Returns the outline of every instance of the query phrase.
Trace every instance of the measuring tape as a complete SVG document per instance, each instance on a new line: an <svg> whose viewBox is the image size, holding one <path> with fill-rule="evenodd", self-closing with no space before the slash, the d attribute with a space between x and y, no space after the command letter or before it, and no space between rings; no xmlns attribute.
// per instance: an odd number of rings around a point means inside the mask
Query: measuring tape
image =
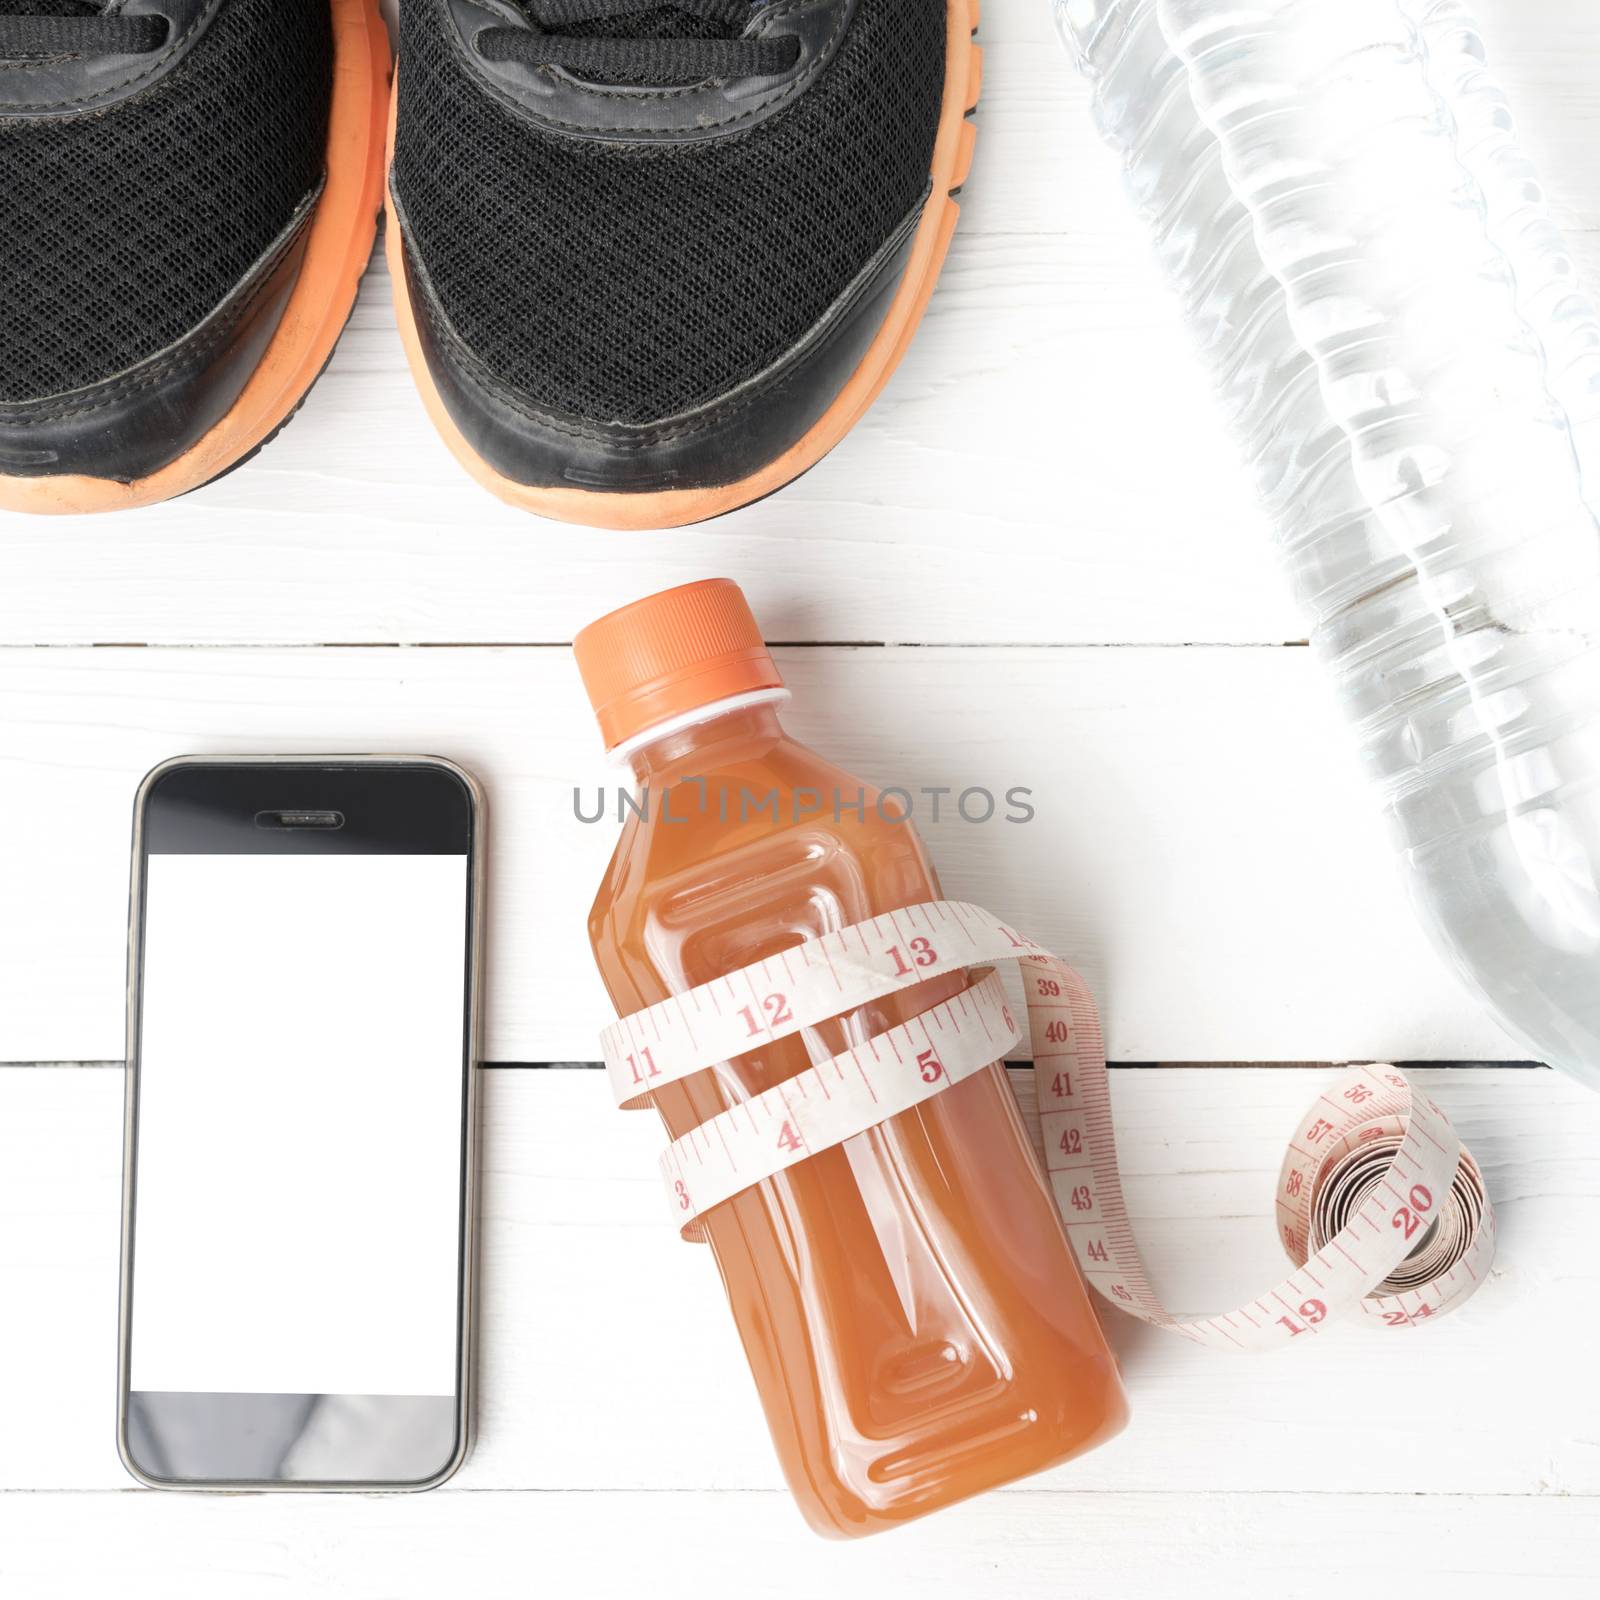
<svg viewBox="0 0 1600 1600"><path fill-rule="evenodd" d="M1494 1219L1481 1173L1438 1106L1391 1066L1362 1066L1346 1072L1306 1113L1293 1136L1277 1185L1277 1225L1294 1271L1264 1294L1232 1311L1206 1317L1176 1317L1163 1306L1149 1283L1126 1212L1115 1147L1109 1081L1099 1017L1090 991L1076 972L975 905L940 901L905 909L839 930L628 1016L604 1031L601 1043L613 1090L625 1110L648 1105L652 1091L933 978L1008 959L1021 967L1048 1176L1072 1246L1088 1283L1118 1308L1200 1344L1225 1349L1258 1349L1313 1335L1338 1318L1358 1313L1385 1327L1411 1326L1459 1306L1485 1278L1493 1254ZM673 1214L686 1238L703 1238L700 1220L716 1204L916 1106L1003 1059L1023 1039L998 974L991 969L950 999L713 1117L669 1145L661 1164Z"/></svg>

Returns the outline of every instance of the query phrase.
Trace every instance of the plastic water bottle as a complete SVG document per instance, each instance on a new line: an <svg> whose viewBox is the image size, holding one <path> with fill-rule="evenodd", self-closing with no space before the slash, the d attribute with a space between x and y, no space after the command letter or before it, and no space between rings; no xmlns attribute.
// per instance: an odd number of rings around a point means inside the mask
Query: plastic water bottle
<svg viewBox="0 0 1600 1600"><path fill-rule="evenodd" d="M1600 1088L1600 333L1465 7L1445 0L1054 0L1063 32L1093 84L1098 124L1117 152L1256 477L1288 569L1394 828L1415 903L1434 940L1504 1026L1532 1052Z"/></svg>

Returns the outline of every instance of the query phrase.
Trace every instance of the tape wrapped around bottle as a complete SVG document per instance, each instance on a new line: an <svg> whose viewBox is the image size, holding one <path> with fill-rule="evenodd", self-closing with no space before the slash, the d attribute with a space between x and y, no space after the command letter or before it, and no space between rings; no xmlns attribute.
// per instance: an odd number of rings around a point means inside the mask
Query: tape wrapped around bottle
<svg viewBox="0 0 1600 1600"><path fill-rule="evenodd" d="M1070 1242L1087 1282L1114 1306L1201 1344L1232 1350L1281 1345L1355 1314L1387 1327L1411 1326L1459 1306L1486 1277L1494 1246L1494 1217L1480 1171L1439 1107L1393 1066L1352 1067L1308 1109L1292 1137L1277 1184L1276 1223L1293 1271L1247 1305L1209 1316L1174 1316L1150 1285L1127 1214L1115 1147L1109 1079L1098 1013L1087 985L1075 971L977 906L941 900L852 925L635 1013L604 1031L601 1046L614 1093L625 1110L649 1105L651 1091L938 976L1015 960L1022 973L1047 1173ZM669 1144L661 1164L673 1214L685 1238L700 1238L704 1213L747 1188L929 1100L1006 1056L1024 1038L997 971L974 971L967 989L912 1019L725 1110Z"/></svg>

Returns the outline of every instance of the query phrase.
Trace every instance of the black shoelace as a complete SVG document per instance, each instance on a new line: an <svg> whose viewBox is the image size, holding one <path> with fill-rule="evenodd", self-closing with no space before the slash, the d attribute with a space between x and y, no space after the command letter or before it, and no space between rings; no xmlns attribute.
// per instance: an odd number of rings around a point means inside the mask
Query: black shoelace
<svg viewBox="0 0 1600 1600"><path fill-rule="evenodd" d="M0 0L0 57L46 58L50 57L147 53L159 48L166 40L169 24L159 16L110 16L103 13L103 0L65 0L72 10L54 9L47 13L37 3L30 9L29 0Z"/></svg>
<svg viewBox="0 0 1600 1600"><path fill-rule="evenodd" d="M751 0L527 0L530 26L490 28L478 36L478 47L487 59L563 68L579 76L603 82L669 85L724 78L769 76L789 70L799 57L798 39L762 39L742 36L756 9ZM594 36L563 34L560 29L597 22L610 23L660 12L665 8L727 30L724 37Z"/></svg>

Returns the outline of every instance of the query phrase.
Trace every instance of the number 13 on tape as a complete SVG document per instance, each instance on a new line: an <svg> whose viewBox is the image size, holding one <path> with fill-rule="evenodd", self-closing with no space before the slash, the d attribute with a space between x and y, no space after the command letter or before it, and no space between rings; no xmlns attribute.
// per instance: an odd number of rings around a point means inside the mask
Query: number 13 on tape
<svg viewBox="0 0 1600 1600"><path fill-rule="evenodd" d="M1461 1304L1485 1277L1493 1253L1494 1221L1480 1171L1439 1108L1392 1066L1362 1066L1348 1071L1307 1110L1290 1142L1275 1194L1278 1231L1294 1270L1248 1304L1210 1316L1174 1316L1150 1286L1127 1215L1115 1147L1108 1075L1098 1014L1087 986L1076 972L978 907L935 901L850 926L622 1019L603 1034L602 1047L614 1091L624 1108L647 1104L651 1091L935 977L1003 960L1017 961L1023 979L1047 1174L1071 1245L1086 1279L1110 1304L1200 1344L1225 1349L1258 1348L1304 1340L1341 1316L1361 1315L1384 1327L1413 1326ZM987 972L954 998L715 1116L668 1146L661 1163L674 1215L686 1237L700 1237L699 1217L732 1196L930 1099L1001 1059L1023 1038L997 973Z"/></svg>

